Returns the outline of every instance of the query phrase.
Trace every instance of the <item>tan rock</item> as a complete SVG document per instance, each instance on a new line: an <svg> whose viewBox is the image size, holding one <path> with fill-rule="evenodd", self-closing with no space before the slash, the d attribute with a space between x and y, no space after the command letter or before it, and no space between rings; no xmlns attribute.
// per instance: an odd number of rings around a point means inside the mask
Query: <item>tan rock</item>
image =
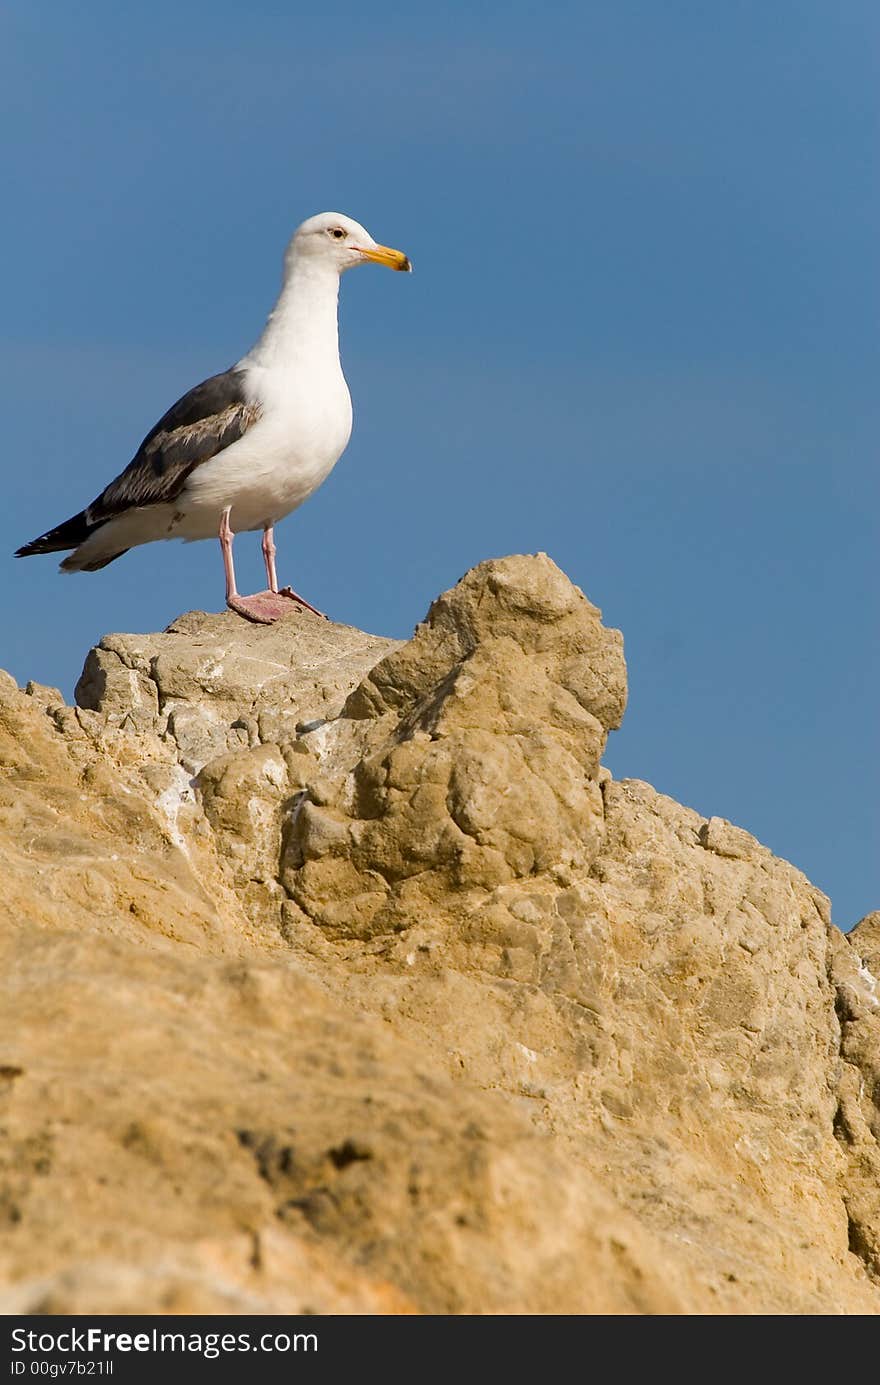
<svg viewBox="0 0 880 1385"><path fill-rule="evenodd" d="M335 626L302 610L273 626L249 626L231 611L216 615L193 611L176 619L162 635L108 635L89 653L74 695L79 707L102 712L110 724L142 728L173 739L185 768L195 773L214 756L264 742L281 743L295 739L297 724L336 715L355 682L397 643L347 627Z"/></svg>
<svg viewBox="0 0 880 1385"><path fill-rule="evenodd" d="M533 557L513 557L485 562L468 572L459 584L435 601L411 642L381 660L349 699L345 711L352 716L408 711L432 692L445 677L480 649L507 640L526 657L534 671L542 671L563 688L608 731L620 725L626 703L626 676L620 633L601 626L601 614L544 553Z"/></svg>
<svg viewBox="0 0 880 1385"><path fill-rule="evenodd" d="M880 1309L880 915L868 916L847 939L830 925L828 901L797 871L720 815L706 819L637 781L615 782L598 761L627 697L620 636L543 555L482 563L439 600L405 647L303 617L264 630L229 617L185 616L162 636L108 636L88 660L75 708L36 684L24 695L0 675L0 850L4 863L0 1094L6 1143L0 1175L4 1312L427 1313L877 1313Z"/></svg>
<svg viewBox="0 0 880 1385"><path fill-rule="evenodd" d="M874 912L862 920L845 939L831 932L831 977L841 1029L840 1064L835 1091L837 1103L834 1120L835 1134L846 1155L846 1171L843 1181L843 1197L848 1219L849 1245L876 1280L880 1282L880 980L880 913Z"/></svg>
<svg viewBox="0 0 880 1385"><path fill-rule="evenodd" d="M373 722L357 742L350 731L337 732L335 816L294 809L282 863L282 882L305 912L333 935L367 938L413 925L427 906L438 905L444 893L458 910L461 892L486 891L518 879L588 867L600 844L604 820L597 772L608 728L618 724L625 704L626 683L620 635L603 627L598 612L545 555L484 562L436 602L409 644L385 657L351 695L338 722ZM353 765L338 749L354 747L359 757Z"/></svg>
<svg viewBox="0 0 880 1385"><path fill-rule="evenodd" d="M4 1051L15 1067L5 1104L5 1229L0 1260L9 1311L93 1312L131 1310L165 1312L376 1312L679 1311L688 1290L660 1272L651 1238L611 1203L590 1175L569 1166L524 1115L450 1080L424 1052L374 1018L357 1015L294 964L231 963L166 949L149 953L121 940L26 932L8 937L4 973L14 955L19 981L2 1018Z"/></svg>

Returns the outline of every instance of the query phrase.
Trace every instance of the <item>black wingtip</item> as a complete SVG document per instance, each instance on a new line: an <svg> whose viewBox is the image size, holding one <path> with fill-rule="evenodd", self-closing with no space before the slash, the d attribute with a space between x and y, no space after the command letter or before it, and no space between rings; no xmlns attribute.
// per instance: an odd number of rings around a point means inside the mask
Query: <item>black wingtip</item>
<svg viewBox="0 0 880 1385"><path fill-rule="evenodd" d="M17 558L22 558L37 555L48 550L41 548L41 540L37 539L17 549L13 555Z"/></svg>
<svg viewBox="0 0 880 1385"><path fill-rule="evenodd" d="M15 557L28 557L70 550L79 546L89 535L94 527L89 521L85 511L81 512L16 550Z"/></svg>

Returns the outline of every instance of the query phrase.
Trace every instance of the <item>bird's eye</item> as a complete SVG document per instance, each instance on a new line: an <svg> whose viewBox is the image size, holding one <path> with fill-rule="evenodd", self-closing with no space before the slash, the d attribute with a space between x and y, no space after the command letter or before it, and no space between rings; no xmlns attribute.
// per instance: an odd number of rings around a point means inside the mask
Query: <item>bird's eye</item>
<svg viewBox="0 0 880 1385"><path fill-rule="evenodd" d="M345 229L339 227L335 227L330 230L330 234L334 239L339 240L344 239L346 235Z"/></svg>

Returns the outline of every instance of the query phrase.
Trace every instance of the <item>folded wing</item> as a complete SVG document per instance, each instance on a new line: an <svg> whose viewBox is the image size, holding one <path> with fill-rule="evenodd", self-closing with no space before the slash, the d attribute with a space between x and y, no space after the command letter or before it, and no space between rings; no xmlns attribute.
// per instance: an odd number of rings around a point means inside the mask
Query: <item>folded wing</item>
<svg viewBox="0 0 880 1385"><path fill-rule="evenodd" d="M102 525L132 509L175 502L192 472L241 438L259 417L260 408L248 400L244 386L244 372L234 368L203 381L174 404L147 435L130 463L87 508L18 550L17 557L75 549ZM105 566L109 558L94 566Z"/></svg>

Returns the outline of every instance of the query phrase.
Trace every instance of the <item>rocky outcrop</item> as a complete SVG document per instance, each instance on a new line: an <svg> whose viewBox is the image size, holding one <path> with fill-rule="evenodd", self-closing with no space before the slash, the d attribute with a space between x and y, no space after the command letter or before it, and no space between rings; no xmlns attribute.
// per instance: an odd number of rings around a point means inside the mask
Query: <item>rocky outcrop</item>
<svg viewBox="0 0 880 1385"><path fill-rule="evenodd" d="M336 716L350 690L396 642L317 620L307 623L297 618L293 639L289 620L273 626L242 627L241 620L228 612L218 615L192 612L177 619L162 635L108 635L89 653L75 691L77 707L100 711L108 726L151 731L174 744L179 763L194 773L215 756L261 743L295 741L298 728L313 720Z"/></svg>
<svg viewBox="0 0 880 1385"><path fill-rule="evenodd" d="M616 782L599 766L607 734L621 723L627 693L622 640L546 556L483 563L435 603L410 642L401 645L296 614L272 628L191 612L159 636L109 635L88 657L72 708L54 690L0 681L0 830L4 999L0 1029L2 1283L6 1312L878 1313L880 1294L880 926L872 915L846 938L831 926L827 900L796 870L719 816L706 819L637 781Z"/></svg>

